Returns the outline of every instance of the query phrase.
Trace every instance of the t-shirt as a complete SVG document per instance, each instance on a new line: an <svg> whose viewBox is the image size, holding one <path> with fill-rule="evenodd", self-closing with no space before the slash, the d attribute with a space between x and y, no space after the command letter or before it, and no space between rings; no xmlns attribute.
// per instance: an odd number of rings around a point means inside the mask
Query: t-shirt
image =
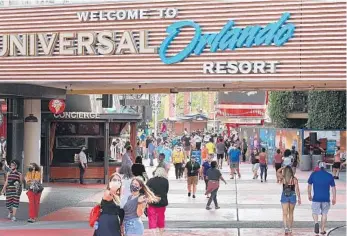
<svg viewBox="0 0 347 236"><path fill-rule="evenodd" d="M207 173L208 180L215 180L215 181L219 180L222 175L220 171L219 170L215 168L212 168L208 170Z"/></svg>
<svg viewBox="0 0 347 236"><path fill-rule="evenodd" d="M313 202L330 202L330 187L335 187L335 182L333 177L330 173L326 172L323 168L323 170L318 171L311 174L308 180L308 184L313 185Z"/></svg>
<svg viewBox="0 0 347 236"><path fill-rule="evenodd" d="M197 143L201 143L202 142L202 138L200 136L196 135L194 138L195 142Z"/></svg>
<svg viewBox="0 0 347 236"><path fill-rule="evenodd" d="M172 150L171 150L168 148L164 148L162 151L162 152L165 156L165 161L167 162L171 162Z"/></svg>
<svg viewBox="0 0 347 236"><path fill-rule="evenodd" d="M211 164L207 161L206 161L202 164L203 168L203 176L207 176L207 171L211 168Z"/></svg>
<svg viewBox="0 0 347 236"><path fill-rule="evenodd" d="M266 162L267 154L263 152L262 151L259 155L259 163L262 164L266 164Z"/></svg>
<svg viewBox="0 0 347 236"><path fill-rule="evenodd" d="M216 153L219 154L224 154L225 150L225 146L224 142L219 142L221 143L217 143L216 146Z"/></svg>
<svg viewBox="0 0 347 236"><path fill-rule="evenodd" d="M131 168L132 170L133 175L136 176L143 176L143 174L145 171L146 173L145 168L143 164L142 164L137 163L133 164Z"/></svg>
<svg viewBox="0 0 347 236"><path fill-rule="evenodd" d="M206 149L208 150L208 154L214 154L215 146L212 142L210 142L206 144Z"/></svg>
<svg viewBox="0 0 347 236"><path fill-rule="evenodd" d="M274 158L275 162L275 163L280 164L278 163L282 163L282 154L277 154L279 153L275 154Z"/></svg>
<svg viewBox="0 0 347 236"><path fill-rule="evenodd" d="M187 169L187 173L188 177L194 176L198 176L199 171L200 167L199 163L195 162L194 164L190 161L186 164L185 168Z"/></svg>
<svg viewBox="0 0 347 236"><path fill-rule="evenodd" d="M172 159L174 160L172 160L174 164L178 163L182 163L184 161L184 157L185 157L183 152L182 151L178 152L179 151L174 151L172 155Z"/></svg>
<svg viewBox="0 0 347 236"><path fill-rule="evenodd" d="M156 152L159 156L159 154L163 153L164 147L161 145L160 145L156 147Z"/></svg>
<svg viewBox="0 0 347 236"><path fill-rule="evenodd" d="M189 147L191 145L190 142L190 137L186 136L185 136L183 140L184 141L184 145L187 147Z"/></svg>
<svg viewBox="0 0 347 236"><path fill-rule="evenodd" d="M235 148L231 148L229 151L229 158L231 161L232 162L239 162L240 160L241 151L240 150Z"/></svg>

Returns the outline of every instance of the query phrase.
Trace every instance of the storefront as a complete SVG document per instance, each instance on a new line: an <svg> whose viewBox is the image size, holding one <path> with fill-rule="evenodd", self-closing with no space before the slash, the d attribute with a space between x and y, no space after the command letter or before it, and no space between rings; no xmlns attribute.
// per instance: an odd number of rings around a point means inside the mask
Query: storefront
<svg viewBox="0 0 347 236"><path fill-rule="evenodd" d="M83 146L87 148L86 153L89 167L85 174L85 179L92 181L103 181L105 176L107 176L111 173L115 172L120 163L114 161L110 161L110 146L113 140L120 137L121 133L126 132L131 139L134 134L136 136L136 123L141 120L141 115L137 114L99 114L83 112L65 112L59 115L48 114L44 117L45 125L49 130L49 134L46 141L48 145L46 156L50 158L46 161L51 164L47 166L50 181L66 181L77 180L79 177L78 158L76 156L80 151Z"/></svg>

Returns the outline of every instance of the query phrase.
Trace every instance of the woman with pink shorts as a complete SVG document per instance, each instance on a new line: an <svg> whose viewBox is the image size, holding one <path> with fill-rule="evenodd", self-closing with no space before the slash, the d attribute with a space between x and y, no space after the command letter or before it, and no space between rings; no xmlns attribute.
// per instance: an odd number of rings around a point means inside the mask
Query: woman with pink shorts
<svg viewBox="0 0 347 236"><path fill-rule="evenodd" d="M156 235L162 236L164 232L165 224L165 215L166 207L168 203L167 195L169 190L169 182L167 178L167 173L165 169L160 167L155 170L155 176L148 181L147 185L157 197L160 197L160 201L156 203L151 203L148 205L147 212L149 228L152 232L152 236L158 236ZM159 229L159 231L156 230Z"/></svg>

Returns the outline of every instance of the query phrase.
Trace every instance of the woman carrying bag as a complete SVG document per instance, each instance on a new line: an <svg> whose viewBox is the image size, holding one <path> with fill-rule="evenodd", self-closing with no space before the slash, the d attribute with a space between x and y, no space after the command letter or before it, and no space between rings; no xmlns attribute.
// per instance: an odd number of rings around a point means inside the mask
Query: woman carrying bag
<svg viewBox="0 0 347 236"><path fill-rule="evenodd" d="M29 188L28 192L27 190L27 194L29 201L29 217L28 221L29 223L33 223L37 220L39 213L40 200L43 189L41 182L41 174L40 167L35 163L31 163L28 168L28 171L25 177L26 184Z"/></svg>

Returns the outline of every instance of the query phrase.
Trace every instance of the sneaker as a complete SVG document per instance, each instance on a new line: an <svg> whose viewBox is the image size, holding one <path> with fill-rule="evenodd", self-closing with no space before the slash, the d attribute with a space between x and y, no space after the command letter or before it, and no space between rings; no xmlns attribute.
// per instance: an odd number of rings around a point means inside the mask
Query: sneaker
<svg viewBox="0 0 347 236"><path fill-rule="evenodd" d="M196 198L196 196L194 195L191 197Z"/></svg>
<svg viewBox="0 0 347 236"><path fill-rule="evenodd" d="M263 182L262 178L261 181L262 182Z"/></svg>
<svg viewBox="0 0 347 236"><path fill-rule="evenodd" d="M191 195L191 193L188 193L188 197L192 196Z"/></svg>
<svg viewBox="0 0 347 236"><path fill-rule="evenodd" d="M314 228L314 232L317 234L319 234L319 223L315 223Z"/></svg>
<svg viewBox="0 0 347 236"><path fill-rule="evenodd" d="M233 175L230 179L234 179Z"/></svg>
<svg viewBox="0 0 347 236"><path fill-rule="evenodd" d="M13 222L17 220L16 217L12 216L11 221L13 221Z"/></svg>
<svg viewBox="0 0 347 236"><path fill-rule="evenodd" d="M13 218L12 217L12 213L9 213L7 217L9 219Z"/></svg>
<svg viewBox="0 0 347 236"><path fill-rule="evenodd" d="M238 177L241 178L241 175L239 173Z"/></svg>
<svg viewBox="0 0 347 236"><path fill-rule="evenodd" d="M285 235L288 235L289 233L289 229L287 228L285 228Z"/></svg>
<svg viewBox="0 0 347 236"><path fill-rule="evenodd" d="M30 218L30 219L27 220L27 222L32 223L36 222L35 221L35 220Z"/></svg>
<svg viewBox="0 0 347 236"><path fill-rule="evenodd" d="M206 210L211 210L212 208L208 206L206 206Z"/></svg>
<svg viewBox="0 0 347 236"><path fill-rule="evenodd" d="M253 181L255 178L255 176L253 176Z"/></svg>
<svg viewBox="0 0 347 236"><path fill-rule="evenodd" d="M218 206L216 206L215 209L220 209L220 207Z"/></svg>
<svg viewBox="0 0 347 236"><path fill-rule="evenodd" d="M337 177L336 175L336 179L339 179L338 175Z"/></svg>

